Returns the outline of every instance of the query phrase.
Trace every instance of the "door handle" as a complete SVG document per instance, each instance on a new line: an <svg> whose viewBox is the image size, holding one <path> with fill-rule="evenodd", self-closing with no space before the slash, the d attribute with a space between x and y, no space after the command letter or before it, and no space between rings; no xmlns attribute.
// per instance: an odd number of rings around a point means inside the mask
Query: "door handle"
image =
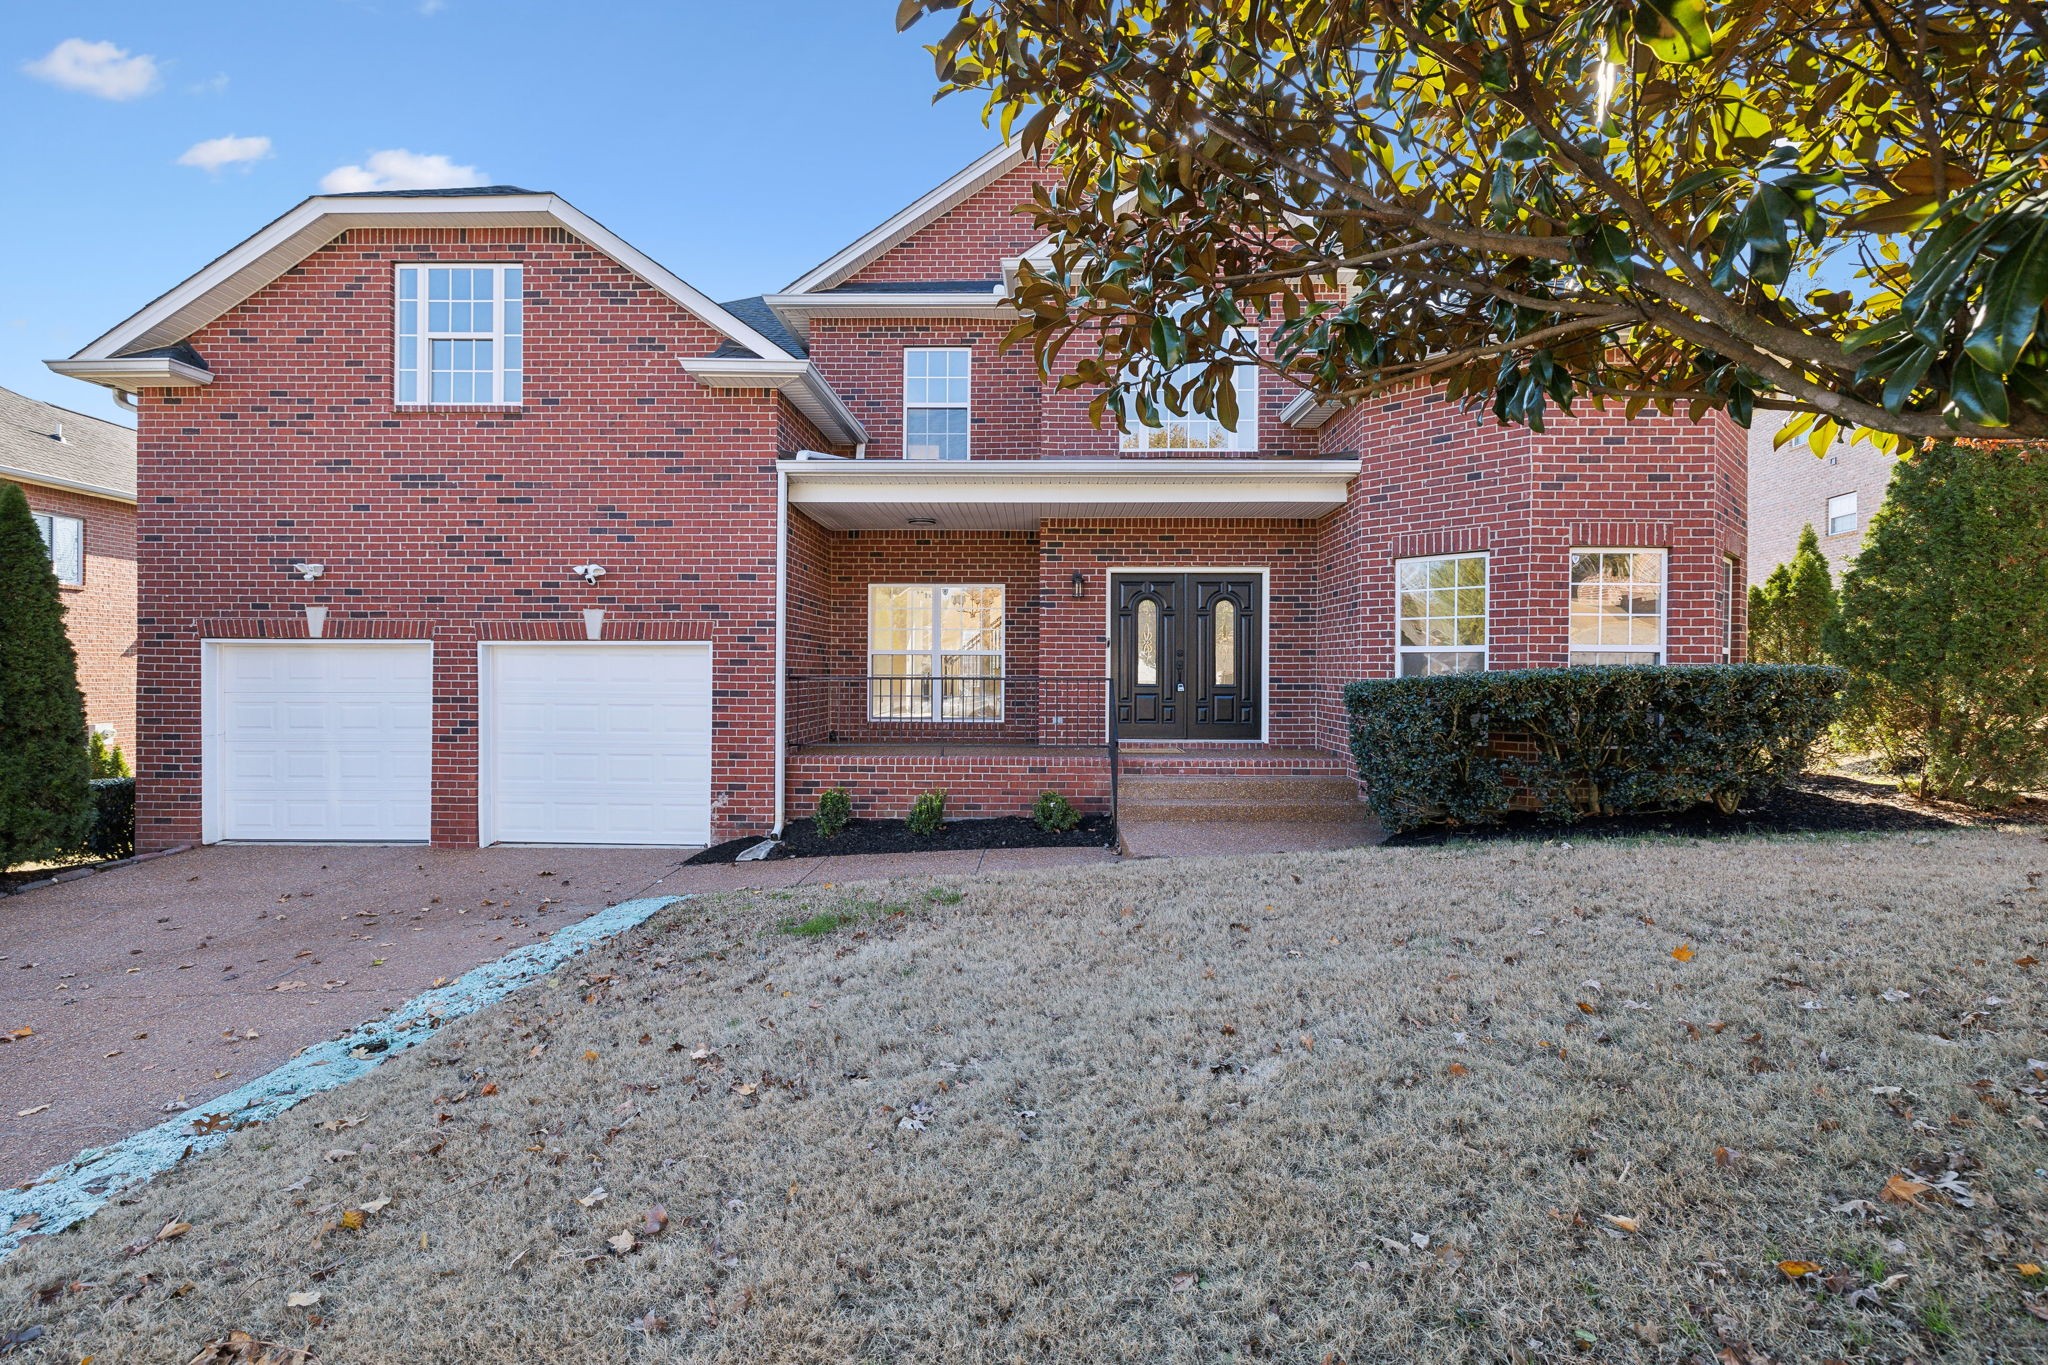
<svg viewBox="0 0 2048 1365"><path fill-rule="evenodd" d="M1177 693L1185 691L1185 682L1177 682L1175 689Z"/></svg>

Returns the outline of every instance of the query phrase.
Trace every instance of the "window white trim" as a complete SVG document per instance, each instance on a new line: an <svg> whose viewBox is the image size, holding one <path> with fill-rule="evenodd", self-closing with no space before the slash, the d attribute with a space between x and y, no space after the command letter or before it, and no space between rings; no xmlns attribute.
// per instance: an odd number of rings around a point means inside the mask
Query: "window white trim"
<svg viewBox="0 0 2048 1365"><path fill-rule="evenodd" d="M1845 493L1830 496L1826 500L1824 507L1826 535L1831 536L1852 534L1859 529L1860 524L1857 492L1853 490ZM1838 526L1838 520L1847 524Z"/></svg>
<svg viewBox="0 0 2048 1365"><path fill-rule="evenodd" d="M1466 551L1435 555L1402 557L1393 560L1393 610L1394 676L1430 676L1426 674L1404 674L1403 665L1408 657L1435 654L1477 655L1480 672L1490 669L1491 613L1491 576L1490 553L1486 551ZM1401 637L1403 620L1401 570L1405 566L1475 559L1481 563L1482 581L1477 585L1482 594L1482 641L1478 646L1458 645L1404 644ZM1424 620L1437 619L1425 615Z"/></svg>
<svg viewBox="0 0 2048 1365"><path fill-rule="evenodd" d="M972 411L973 349L968 346L905 346L903 353L903 429L902 454L905 459L934 460L970 460L973 454ZM910 414L914 411L959 411L964 415L963 450L959 456L931 455L912 456L910 452ZM929 396L929 387L923 400L912 402L910 366L913 355L929 357L937 355L958 356L964 358L964 372L960 380L963 392L959 400L932 401ZM931 382L928 367L926 375L920 377L928 386ZM948 374L941 381L950 384L952 378Z"/></svg>
<svg viewBox="0 0 2048 1365"><path fill-rule="evenodd" d="M32 511L32 515L43 540L54 572L60 585L70 587L79 587L84 585L86 559L85 548L85 526L82 518L59 513ZM67 559L73 561L67 577Z"/></svg>
<svg viewBox="0 0 2048 1365"><path fill-rule="evenodd" d="M1581 657L1654 653L1653 664L1669 663L1667 646L1668 636L1670 551L1666 546L1572 546L1569 551L1565 584L1566 593L1568 665L1596 665L1611 661L1605 658ZM1634 643L1611 645L1603 644L1581 647L1570 642L1570 597L1573 581L1571 570L1573 562L1581 555L1616 554L1636 555L1645 553L1658 555L1657 637L1653 647Z"/></svg>
<svg viewBox="0 0 2048 1365"><path fill-rule="evenodd" d="M449 408L521 408L524 400L524 268L523 263L455 260L396 263L393 278L393 398L396 406L408 409ZM491 327L484 329L434 328L430 311L431 274L435 270L492 271ZM489 344L493 362L488 370L458 372L490 375L490 398L434 398L432 351L437 342ZM510 325L517 304L517 325ZM407 330L408 315L412 318L412 331ZM406 342L414 343L409 357Z"/></svg>
<svg viewBox="0 0 2048 1365"><path fill-rule="evenodd" d="M1135 401L1126 401L1125 410L1127 430L1119 438L1120 451L1135 453L1199 453L1253 451L1259 450L1259 367L1252 361L1240 361L1235 365L1234 378L1239 403L1238 426L1233 432L1212 415L1195 413L1176 415L1161 407L1162 426L1148 427L1140 422ZM1207 444L1196 444L1192 438L1197 431L1207 431L1213 439ZM1257 332L1243 331L1238 338L1257 346ZM1190 374L1202 365L1194 363L1176 369L1175 375Z"/></svg>
<svg viewBox="0 0 2048 1365"><path fill-rule="evenodd" d="M1007 585L999 583L930 583L870 582L867 586L867 622L868 720L875 722L926 722L994 724L1003 722L1006 710L1006 662L1008 631ZM874 631L875 593L893 589L928 591L932 595L929 646L922 650L877 648ZM1000 644L994 649L945 648L943 641L944 608L948 592L994 591L1001 605ZM994 659L997 671L992 675L949 675L957 679L993 678L994 715L947 715L944 662L948 657ZM875 678L896 678L940 684L935 690L927 687L923 705L924 714L898 714L877 703L889 694L877 688ZM876 657L925 656L929 670L922 674L889 673L876 668ZM895 689L899 699L917 689Z"/></svg>

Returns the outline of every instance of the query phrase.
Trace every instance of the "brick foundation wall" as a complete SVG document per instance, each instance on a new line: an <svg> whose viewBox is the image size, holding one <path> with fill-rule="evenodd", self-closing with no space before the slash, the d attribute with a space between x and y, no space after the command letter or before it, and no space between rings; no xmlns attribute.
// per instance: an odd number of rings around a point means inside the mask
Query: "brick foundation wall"
<svg viewBox="0 0 2048 1365"><path fill-rule="evenodd" d="M1083 812L1096 813L1109 809L1108 761L1101 751L1070 753L1042 750L1034 753L945 755L908 753L796 753L788 759L789 818L809 818L819 793L833 786L845 787L858 817L904 819L917 796L933 788L946 790L948 818L987 818L1025 814L1043 790L1056 790Z"/></svg>
<svg viewBox="0 0 2048 1365"><path fill-rule="evenodd" d="M129 503L39 485L20 484L33 511L79 518L83 523L85 563L82 586L59 586L67 630L77 657L77 668L88 724L113 726L116 740L133 762L138 750L135 713L136 679L136 509Z"/></svg>
<svg viewBox="0 0 2048 1365"><path fill-rule="evenodd" d="M199 654L202 635L304 635L303 606L327 605L330 635L385 633L396 623L435 641L433 841L469 845L477 840L477 640L508 630L580 636L583 607L606 608L606 636L712 640L718 664L713 729L713 838L767 827L772 813L774 456L792 429L772 394L706 390L680 371L678 357L709 354L721 337L651 287L559 228L386 229L346 233L191 338L217 376L211 387L147 395L140 419L140 848L151 849L201 838ZM401 410L392 401L393 265L399 261L523 262L526 272L526 389L521 409ZM567 574L568 566L594 560L609 571L596 589ZM297 558L325 563L326 576L303 584L287 568Z"/></svg>

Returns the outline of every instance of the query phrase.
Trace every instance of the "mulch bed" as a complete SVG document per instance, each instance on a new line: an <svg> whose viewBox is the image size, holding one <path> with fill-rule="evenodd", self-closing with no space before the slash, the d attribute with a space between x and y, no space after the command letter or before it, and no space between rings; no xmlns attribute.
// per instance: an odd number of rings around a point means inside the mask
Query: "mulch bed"
<svg viewBox="0 0 2048 1365"><path fill-rule="evenodd" d="M1546 820L1532 812L1513 812L1498 825L1418 829L1389 837L1389 846L1423 846L1502 839L1577 839L1670 835L1713 838L1766 834L1921 832L2016 824L2048 825L2048 800L2032 799L1998 812L1979 812L1964 807L1915 803L1891 786L1838 775L1807 773L1763 804L1726 815L1710 804L1688 812L1604 817L1566 825Z"/></svg>
<svg viewBox="0 0 2048 1365"><path fill-rule="evenodd" d="M853 821L830 839L818 835L812 820L791 821L769 859L841 855L1050 847L1113 847L1117 841L1113 822L1106 815L1089 815L1073 830L1064 833L1043 831L1030 820L1022 816L948 821L937 835L924 836L911 833L904 819L863 819ZM686 866L734 862L740 853L761 842L761 836L747 836L715 845L691 857Z"/></svg>

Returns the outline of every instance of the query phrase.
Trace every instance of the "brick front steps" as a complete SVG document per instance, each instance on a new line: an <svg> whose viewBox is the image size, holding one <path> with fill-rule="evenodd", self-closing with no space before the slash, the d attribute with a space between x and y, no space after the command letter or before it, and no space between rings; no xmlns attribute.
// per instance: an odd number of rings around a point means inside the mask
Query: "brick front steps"
<svg viewBox="0 0 2048 1365"><path fill-rule="evenodd" d="M1122 753L1118 803L1127 852L1182 851L1181 845L1215 839L1234 850L1248 841L1260 848L1328 847L1368 841L1372 833L1354 781L1343 758L1313 750L1220 746L1130 746Z"/></svg>

